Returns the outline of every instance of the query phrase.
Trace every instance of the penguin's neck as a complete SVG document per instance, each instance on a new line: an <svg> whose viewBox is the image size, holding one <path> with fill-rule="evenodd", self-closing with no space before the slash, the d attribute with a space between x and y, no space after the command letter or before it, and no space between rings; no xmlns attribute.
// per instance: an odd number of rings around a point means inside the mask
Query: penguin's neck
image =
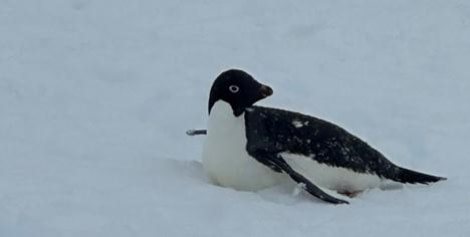
<svg viewBox="0 0 470 237"><path fill-rule="evenodd" d="M221 133L229 133L225 135L237 135L233 132L243 132L243 137L245 132L244 129L245 122L244 119L244 113L238 116L235 116L231 106L227 103L223 101L218 101L212 106L211 112L209 116L208 127L208 134Z"/></svg>

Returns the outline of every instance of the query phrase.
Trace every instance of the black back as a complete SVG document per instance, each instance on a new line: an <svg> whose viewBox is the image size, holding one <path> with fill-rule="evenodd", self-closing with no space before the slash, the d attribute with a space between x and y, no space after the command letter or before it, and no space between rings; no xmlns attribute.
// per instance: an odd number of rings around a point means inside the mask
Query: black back
<svg viewBox="0 0 470 237"><path fill-rule="evenodd" d="M247 150L262 149L276 153L286 152L310 157L318 162L331 166L351 169L357 172L365 173L376 174L382 177L395 173L398 167L385 158L382 154L357 137L338 126L326 121L310 116L299 113L278 109L256 106L252 106L246 110L245 116L247 143Z"/></svg>

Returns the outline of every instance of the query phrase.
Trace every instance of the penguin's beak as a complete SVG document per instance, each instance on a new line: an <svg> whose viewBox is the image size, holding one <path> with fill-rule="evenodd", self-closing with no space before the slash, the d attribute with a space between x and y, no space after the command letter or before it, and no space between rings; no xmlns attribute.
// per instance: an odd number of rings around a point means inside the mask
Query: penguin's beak
<svg viewBox="0 0 470 237"><path fill-rule="evenodd" d="M262 85L260 89L260 93L262 96L262 98L265 98L272 95L273 93L273 92L272 88L266 85Z"/></svg>

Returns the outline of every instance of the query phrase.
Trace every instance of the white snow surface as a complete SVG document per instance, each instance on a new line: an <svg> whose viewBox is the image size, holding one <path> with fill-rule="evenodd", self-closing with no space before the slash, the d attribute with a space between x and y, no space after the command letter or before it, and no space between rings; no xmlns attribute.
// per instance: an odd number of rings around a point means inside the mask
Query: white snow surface
<svg viewBox="0 0 470 237"><path fill-rule="evenodd" d="M203 1L50 0L46 1L0 0L0 236L114 236L431 236L470 236L470 158L468 154L470 141L470 0L399 0ZM292 187L280 186L257 192L243 192L210 184L200 164L203 137L187 137L185 129L205 127L207 117L208 88L221 71L233 67L245 69L260 81L273 87L274 95L259 104L304 112L335 122L379 149L393 161L408 168L448 177L447 181L428 186L410 185L392 191L370 190L351 200L351 205L328 205L304 193L294 196Z"/></svg>

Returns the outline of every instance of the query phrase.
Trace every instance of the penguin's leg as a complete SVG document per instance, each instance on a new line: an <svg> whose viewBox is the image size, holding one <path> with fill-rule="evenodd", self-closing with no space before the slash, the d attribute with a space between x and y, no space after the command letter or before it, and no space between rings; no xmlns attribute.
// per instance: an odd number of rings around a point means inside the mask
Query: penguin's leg
<svg viewBox="0 0 470 237"><path fill-rule="evenodd" d="M339 194L347 196L350 198L354 198L355 197L363 191L338 191Z"/></svg>
<svg viewBox="0 0 470 237"><path fill-rule="evenodd" d="M296 182L306 191L312 195L326 202L334 204L350 204L347 201L340 199L334 197L324 191L318 186L291 168L284 160L280 155L267 152L268 149L258 149L254 150L252 149L248 149L248 153L261 163L267 166L277 172L281 171L287 174Z"/></svg>

